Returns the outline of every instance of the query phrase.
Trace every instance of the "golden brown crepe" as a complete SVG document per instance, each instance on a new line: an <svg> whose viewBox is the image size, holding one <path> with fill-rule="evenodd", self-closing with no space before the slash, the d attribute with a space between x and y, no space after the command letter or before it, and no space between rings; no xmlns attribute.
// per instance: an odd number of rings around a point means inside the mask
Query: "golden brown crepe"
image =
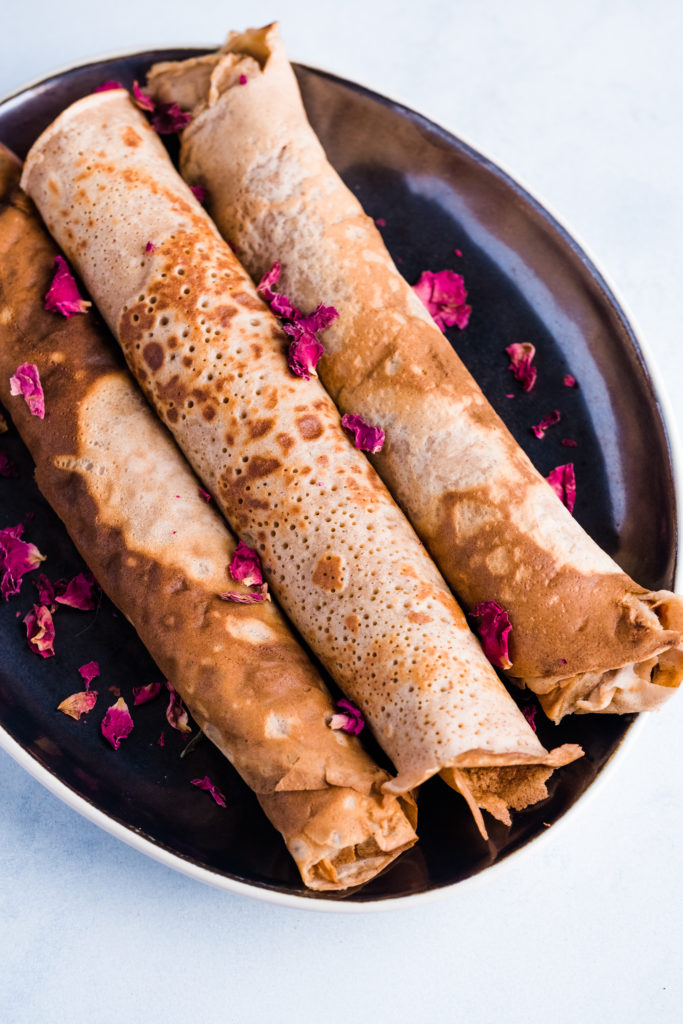
<svg viewBox="0 0 683 1024"><path fill-rule="evenodd" d="M37 482L106 592L129 619L161 669L182 696L201 728L228 758L257 796L272 823L283 835L308 887L319 890L341 889L366 882L416 840L414 801L381 792L388 775L377 767L354 738L328 728L335 707L321 679L273 602L246 606L220 600L217 595L228 590L247 593L247 588L230 580L226 570L236 543L217 514L200 495L198 482L165 429L149 409L92 312L67 319L42 307L50 283L55 250L30 202L18 189L19 164L0 146L0 394L35 460ZM9 378L24 361L37 365L45 394L46 419L32 416L22 398L10 396Z"/></svg>
<svg viewBox="0 0 683 1024"><path fill-rule="evenodd" d="M683 601L667 591L651 592L635 584L583 531L521 450L414 293L396 269L374 224L329 163L308 122L276 25L231 34L221 52L196 59L155 66L147 79L156 100L175 101L194 115L181 137L181 170L189 182L208 189L207 206L223 235L236 245L246 269L257 279L277 260L282 264L281 292L306 312L321 302L336 307L340 317L323 335L327 354L318 366L322 381L342 413L355 413L386 429L386 445L371 460L464 605L472 611L480 602L495 601L507 611L512 625L509 676L538 693L546 713L557 722L566 712L629 712L655 708L668 698L683 676Z"/></svg>
<svg viewBox="0 0 683 1024"><path fill-rule="evenodd" d="M580 756L580 748L572 745L546 752L481 651L463 615L413 531L366 459L342 432L338 412L317 380L294 377L286 363L287 339L235 257L173 167L160 140L123 90L94 94L69 107L38 139L28 156L22 180L58 241L64 246L119 341L138 380L242 541L260 552L267 578L285 611L349 698L360 705L377 739L394 762L399 777L384 784L389 792L407 792L438 772L465 795L483 831L478 806L494 807L507 820L507 806L518 806L522 787L519 771L500 772L500 766L543 765L520 774L547 777L552 768ZM484 779L493 766L498 802L488 800ZM477 794L471 793L465 770L480 769ZM542 782L533 799L545 793Z"/></svg>

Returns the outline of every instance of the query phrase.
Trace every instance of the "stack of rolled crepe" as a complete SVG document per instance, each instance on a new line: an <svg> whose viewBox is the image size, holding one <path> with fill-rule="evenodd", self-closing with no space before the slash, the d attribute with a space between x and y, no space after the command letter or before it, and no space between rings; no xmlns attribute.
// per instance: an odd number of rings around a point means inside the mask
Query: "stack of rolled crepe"
<svg viewBox="0 0 683 1024"><path fill-rule="evenodd" d="M124 90L97 93L70 106L38 139L28 155L22 181L50 229L71 258L120 343L136 377L239 537L260 552L269 584L285 611L348 697L360 706L375 736L395 764L399 776L384 784L385 792L404 793L438 773L463 793L484 832L479 806L509 821L508 807L523 807L545 796L545 781L553 769L581 755L574 744L546 751L490 666L441 576L369 463L342 432L338 411L317 380L292 376L286 361L287 338L226 243L172 165L160 140Z"/></svg>
<svg viewBox="0 0 683 1024"><path fill-rule="evenodd" d="M130 620L160 668L182 696L201 728L226 756L255 793L273 825L280 830L307 886L317 890L342 889L368 881L416 840L414 801L381 791L388 777L367 755L356 738L328 728L335 706L319 675L273 602L250 605L221 601L219 593L248 591L226 573L236 543L219 516L201 497L196 477L120 362L112 340L91 314L66 318L42 308L53 272L54 248L29 200L18 190L19 163L0 146L0 393L35 461L37 484L65 525L80 552L111 599ZM37 365L45 396L46 418L33 416L21 398L10 395L9 377L25 362Z"/></svg>
<svg viewBox="0 0 683 1024"><path fill-rule="evenodd" d="M583 531L518 446L450 345L394 265L375 226L332 167L308 122L276 25L231 35L220 52L181 63L156 65L148 80L153 97L192 111L192 120L181 136L181 171L188 181L208 189L207 207L224 236L236 245L245 266L256 280L277 260L282 264L281 290L304 312L322 302L333 305L340 315L324 334L326 354L318 366L322 381L342 413L358 414L386 430L386 442L373 463L467 610L493 600L507 612L511 626L508 676L537 693L547 714L557 722L568 712L633 712L657 707L671 695L683 675L683 600L665 591L651 592L636 584Z"/></svg>

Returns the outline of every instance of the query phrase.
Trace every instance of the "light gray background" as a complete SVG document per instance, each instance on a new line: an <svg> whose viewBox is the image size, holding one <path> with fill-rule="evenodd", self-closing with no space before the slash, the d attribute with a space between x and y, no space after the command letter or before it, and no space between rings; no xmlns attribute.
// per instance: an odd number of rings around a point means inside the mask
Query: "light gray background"
<svg viewBox="0 0 683 1024"><path fill-rule="evenodd" d="M672 1022L681 1019L681 869L683 834L681 746L683 699L681 695L647 721L594 793L568 820L506 866L430 905L391 913L339 917L274 907L204 887L153 862L102 832L54 798L0 751L0 1019L4 1022L240 1022L466 1022ZM280 19L291 57L347 76L406 103L459 134L519 179L582 241L626 301L657 364L681 428L683 232L681 101L683 97L683 5L677 2L487 0L299 2L262 3L119 0L114 3L20 0L3 13L0 41L0 94L54 70L104 53L160 46L219 42L228 30Z"/></svg>

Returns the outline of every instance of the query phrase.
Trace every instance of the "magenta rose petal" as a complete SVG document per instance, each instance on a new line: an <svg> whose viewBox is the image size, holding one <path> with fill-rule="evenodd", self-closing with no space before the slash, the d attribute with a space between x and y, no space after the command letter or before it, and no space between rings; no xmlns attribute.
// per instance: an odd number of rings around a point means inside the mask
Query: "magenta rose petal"
<svg viewBox="0 0 683 1024"><path fill-rule="evenodd" d="M329 728L336 730L340 730L352 735L357 735L363 730L365 723L361 711L354 705L346 699L340 699L336 704L337 711L332 716L329 722Z"/></svg>
<svg viewBox="0 0 683 1024"><path fill-rule="evenodd" d="M507 670L513 666L509 656L509 636L512 629L507 612L495 601L480 602L470 614L470 617L480 619L477 630L484 653L488 659L495 667Z"/></svg>
<svg viewBox="0 0 683 1024"><path fill-rule="evenodd" d="M510 360L509 367L515 379L522 384L523 390L527 392L533 388L537 378L537 368L531 365L535 355L535 347L530 343L515 343L509 346L505 350Z"/></svg>
<svg viewBox="0 0 683 1024"><path fill-rule="evenodd" d="M170 693L169 702L166 711L166 717L169 724L175 729L184 733L190 733L191 729L189 722L187 711L179 695L170 683L166 681L166 686Z"/></svg>
<svg viewBox="0 0 683 1024"><path fill-rule="evenodd" d="M234 551L232 559L228 567L232 579L247 586L259 585L263 583L262 567L258 553L240 541Z"/></svg>
<svg viewBox="0 0 683 1024"><path fill-rule="evenodd" d="M448 269L438 272L424 271L413 289L429 312L439 328L444 332L448 326L456 326L462 330L468 325L472 307L466 303L467 293L462 275Z"/></svg>
<svg viewBox="0 0 683 1024"><path fill-rule="evenodd" d="M60 604L84 611L93 610L97 605L97 598L99 591L99 586L93 575L89 572L79 574L67 583L63 591L55 596L55 601Z"/></svg>
<svg viewBox="0 0 683 1024"><path fill-rule="evenodd" d="M355 447L360 450L375 454L382 450L385 439L385 432L380 428L369 424L357 415L346 414L342 417L341 426L353 434Z"/></svg>
<svg viewBox="0 0 683 1024"><path fill-rule="evenodd" d="M142 705L154 699L161 693L164 684L161 682L154 682L144 685L133 687L134 706Z"/></svg>
<svg viewBox="0 0 683 1024"><path fill-rule="evenodd" d="M55 630L51 612L48 607L41 605L34 605L32 610L27 613L23 620L26 627L29 648L35 653L44 658L55 656L54 647Z"/></svg>
<svg viewBox="0 0 683 1024"><path fill-rule="evenodd" d="M23 396L31 414L41 419L45 418L44 394L38 369L35 364L24 363L19 366L14 374L10 379L10 392L12 396Z"/></svg>
<svg viewBox="0 0 683 1024"><path fill-rule="evenodd" d="M570 512L573 512L576 498L576 485L574 467L573 463L568 463L557 467L550 472L546 479L557 495L563 502Z"/></svg>
<svg viewBox="0 0 683 1024"><path fill-rule="evenodd" d="M15 527L0 528L0 594L6 599L19 592L23 576L36 568L45 558L34 544L25 542L20 539L23 532L23 525L18 523Z"/></svg>
<svg viewBox="0 0 683 1024"><path fill-rule="evenodd" d="M124 698L120 697L106 712L101 723L101 732L115 750L119 749L121 740L127 738L133 729L134 724L127 705Z"/></svg>
<svg viewBox="0 0 683 1024"><path fill-rule="evenodd" d="M212 782L208 776L203 777L205 778L190 780L192 785L209 793L217 804L222 807L226 807L226 801L223 794Z"/></svg>
<svg viewBox="0 0 683 1024"><path fill-rule="evenodd" d="M91 301L86 301L81 297L75 280L62 256L56 256L53 263L55 273L50 287L45 297L45 309L50 312L57 312L69 319L72 315L85 313L91 305Z"/></svg>

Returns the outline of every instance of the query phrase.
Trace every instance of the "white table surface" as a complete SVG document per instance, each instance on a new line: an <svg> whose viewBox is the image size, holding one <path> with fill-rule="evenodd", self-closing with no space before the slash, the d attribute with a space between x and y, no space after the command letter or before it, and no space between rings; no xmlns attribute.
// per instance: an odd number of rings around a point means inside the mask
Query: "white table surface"
<svg viewBox="0 0 683 1024"><path fill-rule="evenodd" d="M240 1022L490 1022L671 1022L681 1020L683 784L680 750L683 727L683 694L649 719L594 792L570 818L505 866L451 891L439 902L388 913L341 916L280 908L205 887L131 850L62 804L0 750L0 1021L5 1022ZM456 0L239 3L118 0L113 4L22 0L4 11L0 45L0 93L5 94L50 71L105 53L161 46L219 42L227 31L279 18L292 57L359 81L409 105L451 129L507 170L552 210L585 246L627 303L659 369L673 409L673 426L681 429L683 230L681 103L683 99L683 5L677 0L576 0L569 4L544 0Z"/></svg>

